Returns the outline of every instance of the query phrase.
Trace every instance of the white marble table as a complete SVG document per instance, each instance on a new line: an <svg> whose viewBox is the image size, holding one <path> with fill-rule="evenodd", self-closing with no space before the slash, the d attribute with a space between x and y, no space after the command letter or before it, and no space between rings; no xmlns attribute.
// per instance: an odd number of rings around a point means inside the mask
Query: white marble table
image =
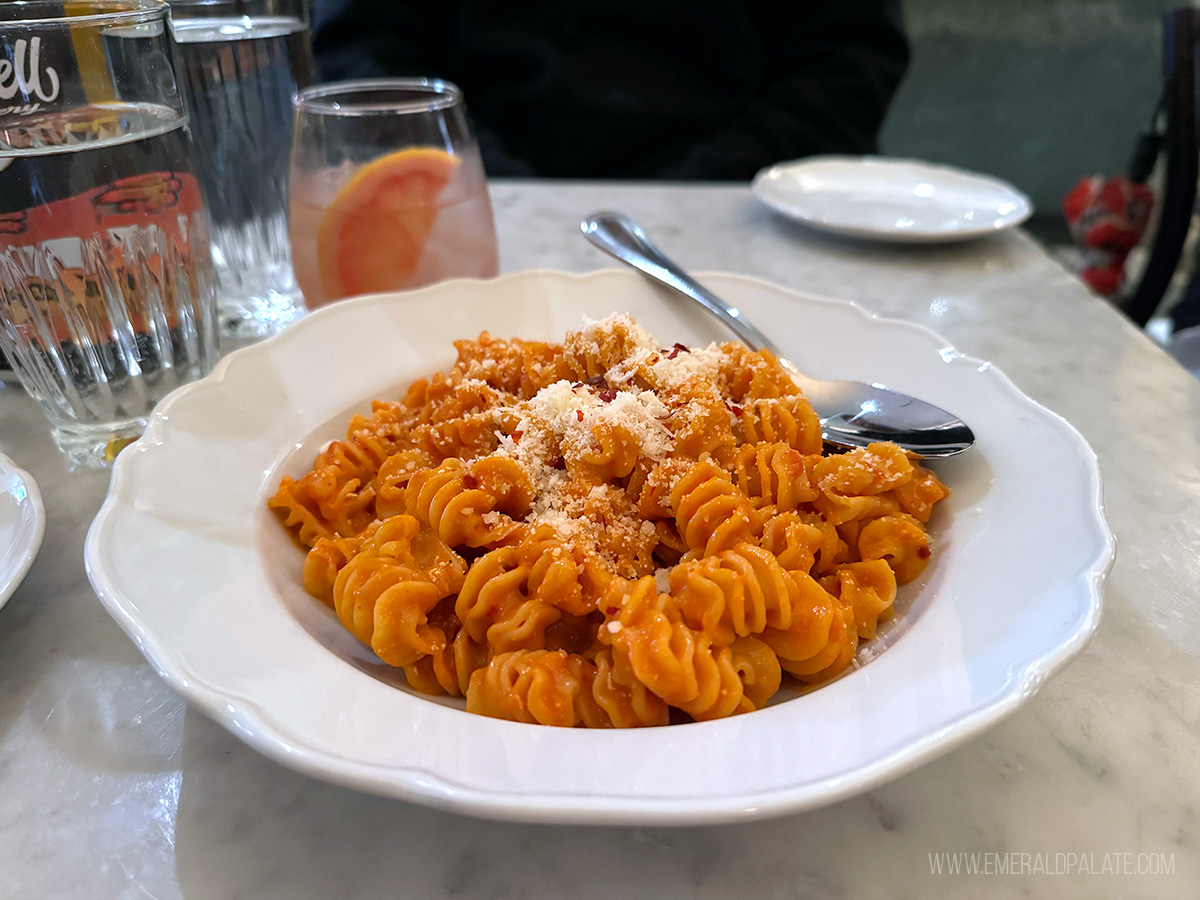
<svg viewBox="0 0 1200 900"><path fill-rule="evenodd" d="M749 273L812 292L852 298L872 310L930 325L968 354L993 360L1027 393L1075 423L1097 451L1103 468L1110 519L1120 543L1099 635L1077 660L1013 718L949 755L864 796L806 814L753 824L689 829L573 828L516 825L473 820L360 794L309 779L268 761L171 694L91 594L81 559L85 532L107 486L106 472L69 471L50 443L40 412L19 390L0 385L0 449L37 477L49 515L45 544L27 580L0 614L0 898L291 898L745 898L1193 898L1200 895L1200 384L1017 232L950 248L871 248L817 236L767 214L744 188L505 183L494 188L506 272L531 266L589 270L607 262L576 234L581 214L613 207L632 213L670 254L689 267ZM1017 874L932 874L930 856L969 852L984 870L1016 860ZM1171 862L1172 874L1137 874ZM1082 865L1120 873L1078 874Z"/></svg>

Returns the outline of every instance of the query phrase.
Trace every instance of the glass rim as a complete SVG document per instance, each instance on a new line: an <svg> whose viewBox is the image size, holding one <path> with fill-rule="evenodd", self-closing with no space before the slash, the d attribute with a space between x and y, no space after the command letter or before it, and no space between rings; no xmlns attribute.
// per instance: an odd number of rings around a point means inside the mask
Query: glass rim
<svg viewBox="0 0 1200 900"><path fill-rule="evenodd" d="M453 82L436 78L417 77L413 78L368 78L318 84L300 90L292 97L294 109L307 113L342 116L365 116L402 113L431 112L447 109L462 104L462 90ZM417 99L403 100L381 100L373 102L366 98L342 104L336 99L342 95L380 92L407 91L424 96Z"/></svg>
<svg viewBox="0 0 1200 900"><path fill-rule="evenodd" d="M198 11L202 8L214 8L245 5L245 0L168 0L168 6L174 9L178 8ZM283 11L290 15L293 9L304 17L306 22L308 18L309 0L292 0L291 3L283 4L289 8ZM266 8L270 9L270 3Z"/></svg>
<svg viewBox="0 0 1200 900"><path fill-rule="evenodd" d="M72 25L136 24L164 17L169 9L166 0L87 0L88 11L70 15L62 15L63 3L59 0L8 0L0 3L0 27L18 26L23 27L51 25ZM54 12L54 15L37 15L38 11Z"/></svg>

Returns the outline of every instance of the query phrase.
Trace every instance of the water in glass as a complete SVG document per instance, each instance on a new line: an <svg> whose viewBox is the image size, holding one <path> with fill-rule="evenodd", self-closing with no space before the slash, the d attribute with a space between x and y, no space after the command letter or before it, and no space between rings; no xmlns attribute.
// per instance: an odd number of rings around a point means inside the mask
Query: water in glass
<svg viewBox="0 0 1200 900"><path fill-rule="evenodd" d="M304 311L293 276L288 230L288 156L292 133L292 94L315 79L310 30L301 3L239 3L237 11L277 10L296 5L295 15L228 15L234 9L229 3L201 4L176 0L172 4L172 28L181 75L191 113L192 149L212 220L213 254L221 322L223 330L238 337L262 337L280 330Z"/></svg>
<svg viewBox="0 0 1200 900"><path fill-rule="evenodd" d="M153 406L169 391L206 373L217 358L217 338L207 219L186 136L186 122L163 32L166 7L154 0L128 0L113 12L113 4L73 3L81 12L63 21L20 22L21 13L63 10L62 3L0 4L0 62L22 63L22 76L9 106L0 108L0 347L49 419L54 439L72 462L103 465L140 433ZM123 65L126 53L140 62L135 69Z"/></svg>

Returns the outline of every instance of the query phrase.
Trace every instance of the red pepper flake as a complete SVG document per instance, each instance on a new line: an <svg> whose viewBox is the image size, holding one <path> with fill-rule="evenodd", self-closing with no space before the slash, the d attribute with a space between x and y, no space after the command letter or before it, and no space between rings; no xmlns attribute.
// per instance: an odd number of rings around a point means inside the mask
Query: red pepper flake
<svg viewBox="0 0 1200 900"><path fill-rule="evenodd" d="M599 374L589 377L586 381L587 384L593 387L602 388L606 386L607 382L605 376Z"/></svg>
<svg viewBox="0 0 1200 900"><path fill-rule="evenodd" d="M582 410L576 410L577 420L581 422L585 419Z"/></svg>
<svg viewBox="0 0 1200 900"><path fill-rule="evenodd" d="M512 434L512 436L514 443L519 443L520 440L524 433L524 431L520 429L516 429Z"/></svg>
<svg viewBox="0 0 1200 900"><path fill-rule="evenodd" d="M617 391L610 389L606 389L599 392L598 395L599 399L606 403L610 403L614 401L617 395Z"/></svg>
<svg viewBox="0 0 1200 900"><path fill-rule="evenodd" d="M676 358L680 352L689 353L691 352L689 348L681 343L677 342L673 344L673 350L667 358L672 359Z"/></svg>
<svg viewBox="0 0 1200 900"><path fill-rule="evenodd" d="M564 458L560 456L551 464L551 467L558 470L565 470L566 467Z"/></svg>
<svg viewBox="0 0 1200 900"><path fill-rule="evenodd" d="M931 555L931 550L927 547L919 547L917 550L917 554L919 558L925 560L929 559Z"/></svg>
<svg viewBox="0 0 1200 900"><path fill-rule="evenodd" d="M584 386L584 382L576 382L572 384L572 389L573 391Z"/></svg>
<svg viewBox="0 0 1200 900"><path fill-rule="evenodd" d="M617 615L620 611L618 607L608 607L605 611L607 616L613 616Z"/></svg>
<svg viewBox="0 0 1200 900"><path fill-rule="evenodd" d="M741 418L744 412L743 407L736 405L729 405L730 410L736 417Z"/></svg>

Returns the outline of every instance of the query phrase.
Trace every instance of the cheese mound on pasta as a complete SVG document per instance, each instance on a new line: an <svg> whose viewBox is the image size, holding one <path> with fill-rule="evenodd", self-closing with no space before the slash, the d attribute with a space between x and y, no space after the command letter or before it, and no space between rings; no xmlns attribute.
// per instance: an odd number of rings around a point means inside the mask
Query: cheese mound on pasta
<svg viewBox="0 0 1200 900"><path fill-rule="evenodd" d="M891 443L825 455L817 415L773 355L734 344L663 348L629 316L617 314L567 334L563 344L481 337L458 341L454 368L412 385L400 401L375 401L370 416L354 415L344 440L331 443L298 481L286 476L269 504L308 551L303 571L306 590L332 607L343 625L420 692L465 696L468 711L510 720L560 726L625 727L717 718L761 708L789 677L813 685L841 674L892 611L897 585L918 577L931 555L925 524L948 488Z"/></svg>

